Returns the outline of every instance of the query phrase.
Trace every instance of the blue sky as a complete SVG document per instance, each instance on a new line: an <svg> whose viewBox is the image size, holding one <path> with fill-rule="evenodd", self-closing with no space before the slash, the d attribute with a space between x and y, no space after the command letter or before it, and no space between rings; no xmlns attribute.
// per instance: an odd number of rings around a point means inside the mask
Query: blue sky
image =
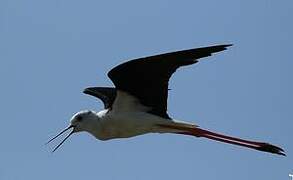
<svg viewBox="0 0 293 180"><path fill-rule="evenodd" d="M292 8L293 2L288 0L281 1L265 0L252 1L230 0L169 1L165 0L134 1L58 0L0 0L0 33L1 129L0 133L1 147L0 180L33 179L97 179L114 180L122 179L135 180L164 179L235 179L239 180L256 179L290 179L288 173L293 174L293 154L292 135L293 123L292 104L293 100L292 71ZM285 149L288 155L284 157L192 137L164 134L166 135L151 134L122 140L100 141L85 133L72 136L55 154L49 153L53 146L44 146L45 142L68 124L70 117L79 110L88 109L98 110L102 108L101 102L81 93L84 88L90 86L112 86L105 73L114 66L129 59L166 52L224 43L234 43L233 47L226 51L205 59L196 65L180 69L170 81L169 114L176 119L186 120L197 124L204 128L244 138L269 142L279 145Z"/></svg>

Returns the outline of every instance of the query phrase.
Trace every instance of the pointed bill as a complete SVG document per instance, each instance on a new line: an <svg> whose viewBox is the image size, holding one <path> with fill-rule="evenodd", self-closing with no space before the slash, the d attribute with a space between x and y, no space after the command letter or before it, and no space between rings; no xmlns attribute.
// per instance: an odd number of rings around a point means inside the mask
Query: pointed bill
<svg viewBox="0 0 293 180"><path fill-rule="evenodd" d="M67 139L74 133L74 126L70 125L70 126L61 131L61 132L49 140L46 144L46 145L48 144L60 136L67 131L72 128L72 130L59 144L54 148L52 152L55 152L66 140Z"/></svg>

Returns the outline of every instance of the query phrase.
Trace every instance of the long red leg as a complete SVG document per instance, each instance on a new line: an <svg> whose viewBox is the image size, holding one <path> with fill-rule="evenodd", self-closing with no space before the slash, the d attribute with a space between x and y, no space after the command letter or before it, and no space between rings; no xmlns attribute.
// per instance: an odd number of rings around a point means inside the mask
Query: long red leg
<svg viewBox="0 0 293 180"><path fill-rule="evenodd" d="M213 132L196 127L192 128L179 126L167 125L160 124L159 126L165 128L169 128L173 129L180 130L180 132L176 132L174 133L179 134L190 135L198 137L203 137L214 140L231 144L242 146L249 148L255 149L261 151L268 152L285 156L284 151L284 150L279 147L272 145L268 143L251 141L246 140L221 134Z"/></svg>

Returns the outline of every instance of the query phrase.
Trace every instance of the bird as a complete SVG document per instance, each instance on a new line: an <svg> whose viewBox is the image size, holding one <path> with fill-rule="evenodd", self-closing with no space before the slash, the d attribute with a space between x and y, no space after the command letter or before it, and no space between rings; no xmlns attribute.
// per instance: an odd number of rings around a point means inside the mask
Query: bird
<svg viewBox="0 0 293 180"><path fill-rule="evenodd" d="M167 112L168 87L169 81L172 75L178 68L198 63L200 59L210 56L215 53L225 50L233 44L223 44L172 52L135 59L121 64L110 70L107 75L112 81L115 87L89 87L84 89L83 93L93 96L101 100L104 105L104 109L98 112L90 110L84 110L74 114L70 121L70 125L58 134L49 140L47 144L69 130L71 131L53 150L52 152L56 151L72 134L85 131L92 135L97 139L103 141L120 138L128 138L149 133L169 133L192 136L200 138L205 138L221 142L240 146L256 150L285 156L284 150L278 146L263 142L246 140L214 132L201 128L195 124L175 119L170 117Z"/></svg>

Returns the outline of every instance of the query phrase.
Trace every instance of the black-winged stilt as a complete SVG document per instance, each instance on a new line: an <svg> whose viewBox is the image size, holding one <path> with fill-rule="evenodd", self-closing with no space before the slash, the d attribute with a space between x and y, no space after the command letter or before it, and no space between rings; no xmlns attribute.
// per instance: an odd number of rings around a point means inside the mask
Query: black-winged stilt
<svg viewBox="0 0 293 180"><path fill-rule="evenodd" d="M137 59L121 64L111 70L108 74L109 78L113 81L115 87L92 87L84 89L84 93L97 97L103 101L105 109L99 112L89 111L82 111L75 114L71 120L70 126L54 137L48 143L55 139L66 131L72 128L72 130L60 144L54 148L53 152L71 135L78 132L85 131L91 134L99 140L107 140L117 138L126 138L149 133L174 133L206 138L231 144L242 146L258 150L277 154L281 155L285 155L282 149L274 145L268 143L251 141L220 134L199 128L197 125L186 122L175 120L169 117L167 113L168 82L172 74L180 67L197 63L198 59L209 56L213 53L219 52L224 50L231 45L220 45L193 49L174 52Z"/></svg>

